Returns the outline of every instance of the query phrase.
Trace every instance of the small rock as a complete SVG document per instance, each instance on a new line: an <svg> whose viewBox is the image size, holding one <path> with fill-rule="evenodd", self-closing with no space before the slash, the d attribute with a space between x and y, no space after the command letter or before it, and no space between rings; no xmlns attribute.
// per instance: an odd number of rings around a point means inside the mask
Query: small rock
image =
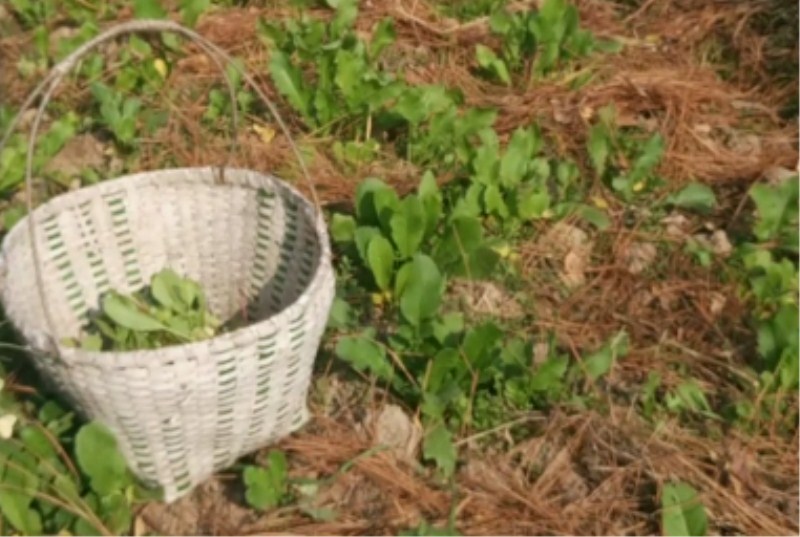
<svg viewBox="0 0 800 537"><path fill-rule="evenodd" d="M623 261L628 271L632 274L639 274L648 268L656 258L657 250L653 244L649 243L640 243L636 242L630 244L623 253Z"/></svg>
<svg viewBox="0 0 800 537"><path fill-rule="evenodd" d="M713 253L724 258L729 256L732 252L733 248L725 231L717 228L712 234L710 242Z"/></svg>
<svg viewBox="0 0 800 537"><path fill-rule="evenodd" d="M550 353L550 344L546 342L538 342L533 345L532 360L532 366L536 367L546 362L549 357Z"/></svg>
<svg viewBox="0 0 800 537"><path fill-rule="evenodd" d="M733 131L730 138L729 144L731 149L739 153L752 155L759 154L761 151L762 146L761 139L756 135L751 133L747 134L742 134L737 131Z"/></svg>
<svg viewBox="0 0 800 537"><path fill-rule="evenodd" d="M413 422L399 406L390 404L385 406L375 420L374 425L374 444L389 446L400 458L414 458L418 446L422 436L422 430L419 424Z"/></svg>
<svg viewBox="0 0 800 537"><path fill-rule="evenodd" d="M723 310L726 304L727 300L725 296L720 293L714 292L711 294L710 305L710 310L711 314L715 317L719 316Z"/></svg>
<svg viewBox="0 0 800 537"><path fill-rule="evenodd" d="M539 241L538 245L545 254L562 259L563 268L559 275L562 282L568 287L573 288L581 285L586 282L585 271L589 267L593 245L589 239L587 233L579 228L563 222L559 222L552 227Z"/></svg>
<svg viewBox="0 0 800 537"><path fill-rule="evenodd" d="M451 289L452 293L460 296L465 306L471 311L478 314L495 316L501 318L517 318L523 316L525 312L519 303L507 290L493 282L483 281L454 280Z"/></svg>
<svg viewBox="0 0 800 537"><path fill-rule="evenodd" d="M574 250L567 253L564 259L564 269L560 276L564 284L571 288L577 287L583 285L586 281L585 273L588 263L588 256L584 255L581 250Z"/></svg>
<svg viewBox="0 0 800 537"><path fill-rule="evenodd" d="M666 226L666 233L669 237L677 239L684 238L686 235L686 230L690 223L686 217L679 213L672 213L660 221Z"/></svg>

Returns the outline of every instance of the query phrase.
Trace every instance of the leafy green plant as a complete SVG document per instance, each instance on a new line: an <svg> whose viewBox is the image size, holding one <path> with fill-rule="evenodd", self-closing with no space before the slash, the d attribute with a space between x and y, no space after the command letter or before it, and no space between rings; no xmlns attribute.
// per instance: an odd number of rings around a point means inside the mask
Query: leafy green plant
<svg viewBox="0 0 800 537"><path fill-rule="evenodd" d="M272 48L269 71L275 85L288 102L301 116L308 126L323 133L338 132L346 138L369 140L373 135L373 122L380 123L386 104L398 95L404 85L379 68L377 63L384 49L394 41L394 29L390 18L378 23L369 42L359 39L352 29L357 13L357 2L353 0L342 0L329 3L335 8L334 18L328 23L303 15L299 21L290 20L282 24L274 24L261 19L258 23L258 36Z"/></svg>
<svg viewBox="0 0 800 537"><path fill-rule="evenodd" d="M490 16L490 28L492 33L502 38L502 45L499 55L484 45L476 46L476 60L483 71L504 84L511 85L511 73L526 73L527 78L532 81L547 76L569 61L587 57L595 51L610 52L620 50L617 42L596 39L589 31L580 28L577 8L564 0L546 0L538 11L522 12L513 12L500 8ZM585 77L580 77L578 81L585 81Z"/></svg>
<svg viewBox="0 0 800 537"><path fill-rule="evenodd" d="M48 20L52 19L56 12L57 4L56 0L43 0L39 2L28 0L9 0L9 5L27 27L33 27L41 24L45 24Z"/></svg>
<svg viewBox="0 0 800 537"><path fill-rule="evenodd" d="M271 450L267 457L267 463L266 467L247 465L243 471L243 479L245 486L245 499L250 506L258 510L263 510L277 507L286 496L288 492L287 471L287 461L283 451Z"/></svg>
<svg viewBox="0 0 800 537"><path fill-rule="evenodd" d="M153 349L165 346L197 341L213 337L220 327L220 322L208 311L205 297L199 284L169 269L165 269L153 275L150 287L128 296L113 291L106 294L102 301L102 312L90 318L90 323L80 341L68 340L65 342L87 350L111 350L122 351L140 349Z"/></svg>
<svg viewBox="0 0 800 537"><path fill-rule="evenodd" d="M80 121L78 116L73 113L67 113L52 122L46 130L40 135L34 148L33 167L32 171L34 176L40 175L47 164L64 146L71 139L76 135ZM0 194L7 194L17 188L24 179L25 173L25 163L28 147L28 138L20 134L14 134L9 139L5 147L0 148ZM0 126L7 123L8 112L0 109Z"/></svg>
<svg viewBox="0 0 800 537"><path fill-rule="evenodd" d="M31 535L56 534L66 532L82 535L123 534L128 532L132 523L134 506L139 502L154 498L154 492L141 488L135 481L118 449L114 436L101 424L95 422L76 427L74 415L52 400L46 399L37 403L32 400L19 400L3 389L5 374L0 370L0 481L0 525L4 534Z"/></svg>
<svg viewBox="0 0 800 537"><path fill-rule="evenodd" d="M142 105L140 99L132 97L125 97L120 93L114 91L106 85L100 82L92 84L92 93L99 103L99 112L102 123L114 136L122 146L130 147L137 138L137 122Z"/></svg>
<svg viewBox="0 0 800 537"><path fill-rule="evenodd" d="M504 338L504 327L489 319L466 323L463 314L446 311L446 280L455 276L484 279L493 275L501 262L498 245L485 235L484 216L480 208L473 214L461 208L472 187L457 183L440 192L432 173L425 174L417 191L400 198L394 190L378 179L367 179L357 189L354 215L333 214L331 232L347 272L348 286L342 288L329 325L339 333L334 354L357 371L382 381L412 406L419 406L427 433L423 447L423 458L436 464L444 478L454 473L456 457L453 428L490 428L513 414L535 406L545 406L568 395L567 387L580 377L570 373L568 357L554 353L536 367L530 367L532 343L521 338ZM529 133L522 132L505 153L515 155L507 161L505 155L496 163L499 175L513 185L527 173ZM366 317L353 315L349 303L366 292L372 294L371 307L372 328L363 329ZM624 335L611 342L610 359L624 354Z"/></svg>
<svg viewBox="0 0 800 537"><path fill-rule="evenodd" d="M622 131L615 126L615 111L612 105L598 111L598 120L590 129L587 142L588 155L598 177L612 188L624 201L631 201L636 196L650 191L654 188L663 185L663 181L658 175L656 169L664 153L664 142L659 132L643 138L633 130Z"/></svg>
<svg viewBox="0 0 800 537"><path fill-rule="evenodd" d="M226 76L232 85L236 100L237 111L242 115L249 113L253 108L256 101L254 93L243 86L241 74L244 70L243 62L237 58L232 65L226 66ZM208 95L208 105L203 116L204 120L213 123L221 118L225 119L224 129L229 129L228 118L231 117L233 105L230 101L230 94L226 85L212 88Z"/></svg>
<svg viewBox="0 0 800 537"><path fill-rule="evenodd" d="M479 133L481 140L470 163L470 185L461 201L455 205L454 213L475 216L485 215L493 217L512 229L527 221L565 215L572 207L571 200L577 193L578 168L569 160L553 161L542 155L543 139L538 129L534 127L515 130L503 152L494 131L487 129Z"/></svg>
<svg viewBox="0 0 800 537"><path fill-rule="evenodd" d="M798 191L800 187L797 174L785 179L775 186L764 184L755 184L750 191L750 196L755 204L758 217L753 229L756 238L759 242L774 244L776 250L798 255Z"/></svg>
<svg viewBox="0 0 800 537"><path fill-rule="evenodd" d="M662 515L662 535L669 536L705 536L707 532L707 515L695 489L686 483L678 482L664 484L661 491Z"/></svg>
<svg viewBox="0 0 800 537"><path fill-rule="evenodd" d="M717 203L716 197L712 189L705 184L693 182L687 185L674 194L670 195L667 199L667 203L676 207L695 211L704 214L708 214L713 210Z"/></svg>
<svg viewBox="0 0 800 537"><path fill-rule="evenodd" d="M480 133L491 127L496 119L496 111L491 109L470 108L462 109L463 97L460 92L438 85L408 86L391 106L391 112L398 116L408 128L404 151L400 148L399 153L404 154L407 160L423 165L436 165L438 169L460 169L467 165L473 153L473 146Z"/></svg>
<svg viewBox="0 0 800 537"><path fill-rule="evenodd" d="M627 355L629 342L626 331L621 331L616 334L604 345L599 349L583 359L583 366L585 373L589 379L596 380L610 372L616 360Z"/></svg>
<svg viewBox="0 0 800 537"><path fill-rule="evenodd" d="M756 185L752 188L750 194L756 206L757 217L753 227L753 232L758 243L745 245L740 248L740 257L747 275L747 294L754 304L753 319L757 335L757 348L762 360L762 382L767 388L777 387L783 390L794 390L798 387L800 343L797 329L798 321L798 271L797 267L798 207L798 177L793 175L776 186Z"/></svg>

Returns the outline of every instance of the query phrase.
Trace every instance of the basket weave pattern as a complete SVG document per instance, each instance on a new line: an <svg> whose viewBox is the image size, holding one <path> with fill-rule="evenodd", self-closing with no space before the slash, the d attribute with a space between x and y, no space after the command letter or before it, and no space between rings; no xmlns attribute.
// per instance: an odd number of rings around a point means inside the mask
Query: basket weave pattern
<svg viewBox="0 0 800 537"><path fill-rule="evenodd" d="M213 167L156 171L132 175L60 196L41 206L12 230L3 243L4 282L2 296L7 315L32 347L36 366L85 418L101 420L114 432L133 471L146 483L163 486L165 501L175 500L214 472L229 466L239 457L292 432L307 420L306 398L314 360L334 295L335 282L324 220L298 192L273 177L248 170L226 169L222 177ZM148 284L151 275L167 266L201 283L213 314L225 320L245 310L251 324L205 341L147 351L91 353L57 344L63 337L76 337L104 292L113 289L130 293ZM34 258L27 227L35 221L44 292L55 333L49 333L34 272Z"/></svg>

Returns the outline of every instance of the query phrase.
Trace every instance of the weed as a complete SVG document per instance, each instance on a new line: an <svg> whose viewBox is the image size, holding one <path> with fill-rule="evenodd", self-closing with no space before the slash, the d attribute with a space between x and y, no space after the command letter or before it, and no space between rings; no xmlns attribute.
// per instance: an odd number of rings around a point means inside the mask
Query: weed
<svg viewBox="0 0 800 537"><path fill-rule="evenodd" d="M617 42L598 40L587 30L580 28L577 8L564 0L546 0L538 11L514 12L499 8L490 15L490 27L493 33L502 39L502 46L499 55L485 45L476 45L476 59L483 72L507 85L512 85L512 73L525 73L529 83L550 75L569 61L588 57L594 50L616 52L620 47ZM577 79L581 84L589 81L585 75Z"/></svg>

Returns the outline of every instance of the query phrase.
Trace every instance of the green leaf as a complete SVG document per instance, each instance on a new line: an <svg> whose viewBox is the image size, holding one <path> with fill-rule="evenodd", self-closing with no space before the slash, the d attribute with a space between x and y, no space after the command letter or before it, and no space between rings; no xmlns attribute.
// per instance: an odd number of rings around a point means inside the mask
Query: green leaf
<svg viewBox="0 0 800 537"><path fill-rule="evenodd" d="M390 223L392 238L399 252L403 258L410 258L419 248L424 236L426 229L426 214L422 203L417 197L412 195L405 198L401 203L398 211L392 217Z"/></svg>
<svg viewBox="0 0 800 537"><path fill-rule="evenodd" d="M612 339L601 348L584 359L584 368L587 375L593 381L608 373L611 369L616 359L626 356L628 352L628 337L626 332L622 330L612 337Z"/></svg>
<svg viewBox="0 0 800 537"><path fill-rule="evenodd" d="M385 381L390 381L394 375L394 370L391 363L387 357L384 347L373 341L368 335L350 336L340 339L335 348L335 355L349 364L358 371L366 371Z"/></svg>
<svg viewBox="0 0 800 537"><path fill-rule="evenodd" d="M600 123L591 127L588 138L587 147L592 164L598 176L602 177L605 172L607 159L610 153L610 141L606 126Z"/></svg>
<svg viewBox="0 0 800 537"><path fill-rule="evenodd" d="M141 19L161 19L166 18L167 13L161 5L161 3L157 0L134 0L133 5L135 17Z"/></svg>
<svg viewBox="0 0 800 537"><path fill-rule="evenodd" d="M103 300L103 311L107 315L116 323L121 326L136 331L152 331L163 330L165 327L162 323L147 313L141 311L135 303L130 299L116 293L108 293Z"/></svg>
<svg viewBox="0 0 800 537"><path fill-rule="evenodd" d="M503 198L501 191L497 185L492 184L492 185L487 186L484 192L484 201L485 209L487 213L495 215L503 220L509 216L509 210Z"/></svg>
<svg viewBox="0 0 800 537"><path fill-rule="evenodd" d="M262 510L277 507L286 494L287 490L287 472L288 466L285 454L278 450L271 450L268 456L267 467L246 466L243 473L243 478L246 488L245 497L248 504L258 510Z"/></svg>
<svg viewBox="0 0 800 537"><path fill-rule="evenodd" d="M476 58L480 67L491 73L506 85L511 85L511 78L506 63L493 52L495 51L479 43L476 47Z"/></svg>
<svg viewBox="0 0 800 537"><path fill-rule="evenodd" d="M438 352L433 358L427 378L427 383L425 389L428 394L437 394L445 384L448 376L454 373L456 377L463 376L466 371L463 366L463 362L457 349L452 347L447 347Z"/></svg>
<svg viewBox="0 0 800 537"><path fill-rule="evenodd" d="M165 269L151 276L151 292L154 298L163 306L167 308L174 309L178 306L178 301L181 301L179 289L181 285L181 278L177 273L170 269Z"/></svg>
<svg viewBox="0 0 800 537"><path fill-rule="evenodd" d="M390 288L392 279L394 262L394 250L390 242L381 235L375 235L370 241L367 250L367 258L368 264L377 285L382 291L386 291Z"/></svg>
<svg viewBox="0 0 800 537"><path fill-rule="evenodd" d="M194 27L200 15L208 9L211 5L211 0L181 0L180 5L180 10L184 25L191 27Z"/></svg>
<svg viewBox="0 0 800 537"><path fill-rule="evenodd" d="M714 193L712 189L706 185L701 183L690 183L677 193L669 197L667 201L675 206L704 213L709 213L716 205L717 201Z"/></svg>
<svg viewBox="0 0 800 537"><path fill-rule="evenodd" d="M447 341L457 334L463 331L464 327L464 317L462 313L458 312L449 312L436 319L433 324L433 330L434 336L440 344L445 345Z"/></svg>
<svg viewBox="0 0 800 537"><path fill-rule="evenodd" d="M472 179L484 185L489 185L496 184L499 179L499 163L498 146L495 141L486 142L477 149L471 163L474 173Z"/></svg>
<svg viewBox="0 0 800 537"><path fill-rule="evenodd" d="M599 230L604 230L609 228L612 222L606 212L598 208L583 204L578 206L575 214L580 218L593 225Z"/></svg>
<svg viewBox="0 0 800 537"><path fill-rule="evenodd" d="M519 184L525 176L529 164L533 157L533 154L536 147L536 138L534 132L528 129L521 129L516 130L513 134L500 163L500 179L503 185L507 187L513 187Z"/></svg>
<svg viewBox="0 0 800 537"><path fill-rule="evenodd" d="M702 389L694 380L690 380L680 383L673 392L668 394L665 398L665 403L668 409L674 412L683 412L685 411L694 412L708 416L713 416L714 414Z"/></svg>
<svg viewBox="0 0 800 537"><path fill-rule="evenodd" d="M424 208L426 224L426 234L432 234L438 226L442 214L443 206L442 196L439 190L435 177L432 172L426 171L418 187L418 196Z"/></svg>
<svg viewBox="0 0 800 537"><path fill-rule="evenodd" d="M705 536L707 532L707 515L698 495L694 488L682 482L664 484L662 488L661 500L662 506L662 534L666 536Z"/></svg>
<svg viewBox="0 0 800 537"><path fill-rule="evenodd" d="M133 519L133 514L126 496L121 492L115 492L100 498L100 511L104 523L107 529L114 535L123 535L129 531L132 525Z"/></svg>
<svg viewBox="0 0 800 537"><path fill-rule="evenodd" d="M354 311L350 304L340 297L338 295L334 300L329 315L328 326L335 329L342 329L350 325L354 316Z"/></svg>
<svg viewBox="0 0 800 537"><path fill-rule="evenodd" d="M37 511L29 506L34 498L27 494L13 490L5 489L0 496L0 512L16 530L26 535L42 535L42 524L41 517Z"/></svg>
<svg viewBox="0 0 800 537"><path fill-rule="evenodd" d="M474 370L481 371L487 369L491 364L496 354L497 345L503 337L503 332L494 323L486 322L476 327L469 331L464 339L462 347L465 356Z"/></svg>
<svg viewBox="0 0 800 537"><path fill-rule="evenodd" d="M396 36L393 19L388 17L381 20L376 26L373 32L370 44L370 57L373 59L377 58L383 51L387 47L394 43Z"/></svg>
<svg viewBox="0 0 800 537"><path fill-rule="evenodd" d="M326 0L330 7L336 8L336 14L331 26L335 36L341 35L343 31L351 27L357 18L358 12L358 0Z"/></svg>
<svg viewBox="0 0 800 537"><path fill-rule="evenodd" d="M370 177L359 183L356 189L356 196L355 209L356 215L359 225L381 225L381 216L380 212L387 210L388 198L384 194L380 203L380 208L376 199L380 193L388 190L392 191L391 187L379 179Z"/></svg>
<svg viewBox="0 0 800 537"><path fill-rule="evenodd" d="M659 133L656 133L645 142L645 143L639 156L635 162L631 173L630 174L631 180L635 183L642 179L653 170L653 169L660 161L663 155L664 147L664 143L663 139Z"/></svg>
<svg viewBox="0 0 800 537"><path fill-rule="evenodd" d="M520 218L527 219L541 218L550 207L550 195L546 189L534 189L530 188L518 193L517 212Z"/></svg>
<svg viewBox="0 0 800 537"><path fill-rule="evenodd" d="M457 451L452 439L450 431L443 425L438 425L426 434L423 444L423 455L425 460L434 461L437 466L445 477L448 478L452 476L454 472L457 458Z"/></svg>
<svg viewBox="0 0 800 537"><path fill-rule="evenodd" d="M531 379L530 386L533 391L544 392L550 392L558 390L561 386L561 381L569 368L569 361L567 357L561 356L556 356L548 359L537 368Z"/></svg>
<svg viewBox="0 0 800 537"><path fill-rule="evenodd" d="M341 92L350 102L353 105L363 98L363 90L361 82L363 76L366 71L366 62L364 57L355 51L343 49L339 49L336 53L335 59L336 69L334 80Z"/></svg>
<svg viewBox="0 0 800 537"><path fill-rule="evenodd" d="M479 43L476 47L476 60L480 66L486 69L490 69L493 63L500 59L498 57L493 50L486 46Z"/></svg>
<svg viewBox="0 0 800 537"><path fill-rule="evenodd" d="M792 175L776 186L761 184L754 185L750 191L750 196L755 204L758 217L753 230L759 241L768 241L779 238L782 247L794 252L797 252L798 234L798 198L800 186L797 175Z"/></svg>
<svg viewBox="0 0 800 537"><path fill-rule="evenodd" d="M283 52L278 50L273 50L269 67L271 76L278 90L301 115L308 120L311 116L311 95L302 78L302 74L298 68L292 65L288 55Z"/></svg>
<svg viewBox="0 0 800 537"><path fill-rule="evenodd" d="M82 517L78 517L75 522L73 529L74 534L84 536L103 536L104 532L102 528L97 527L94 523Z"/></svg>
<svg viewBox="0 0 800 537"><path fill-rule="evenodd" d="M491 274L500 256L491 248L484 244L483 228L480 220L471 216L456 216L447 227L443 237L435 252L436 262L449 274L460 276L467 276L477 279L487 277Z"/></svg>
<svg viewBox="0 0 800 537"><path fill-rule="evenodd" d="M399 197L394 189L388 186L385 188L376 190L373 194L373 202L380 226L388 234L391 230L390 222L393 216L398 210L400 203Z"/></svg>
<svg viewBox="0 0 800 537"><path fill-rule="evenodd" d="M334 241L338 243L344 243L351 242L355 239L356 223L353 217L349 215L345 215L338 213L334 213L332 217L331 228L331 234Z"/></svg>
<svg viewBox="0 0 800 537"><path fill-rule="evenodd" d="M381 235L380 230L374 227L368 226L361 226L356 229L354 236L357 250L361 259L364 263L368 264L368 247L373 237Z"/></svg>
<svg viewBox="0 0 800 537"><path fill-rule="evenodd" d="M75 450L78 463L82 471L91 479L91 488L99 494L104 495L119 490L130 481L125 460L117 448L117 441L111 432L104 426L96 421L81 427L75 438Z"/></svg>
<svg viewBox="0 0 800 537"><path fill-rule="evenodd" d="M423 321L435 315L441 302L445 282L434 261L426 255L418 253L413 258L407 282L400 298L400 309L404 317L413 325L419 327Z"/></svg>
<svg viewBox="0 0 800 537"><path fill-rule="evenodd" d="M28 450L37 457L43 459L57 459L57 454L55 449L45 433L38 427L30 425L26 425L20 429L19 436L22 441Z"/></svg>
<svg viewBox="0 0 800 537"><path fill-rule="evenodd" d="M504 36L506 35L514 28L516 20L514 16L505 9L501 7L493 12L490 16L489 21L489 25L492 32L499 35Z"/></svg>

